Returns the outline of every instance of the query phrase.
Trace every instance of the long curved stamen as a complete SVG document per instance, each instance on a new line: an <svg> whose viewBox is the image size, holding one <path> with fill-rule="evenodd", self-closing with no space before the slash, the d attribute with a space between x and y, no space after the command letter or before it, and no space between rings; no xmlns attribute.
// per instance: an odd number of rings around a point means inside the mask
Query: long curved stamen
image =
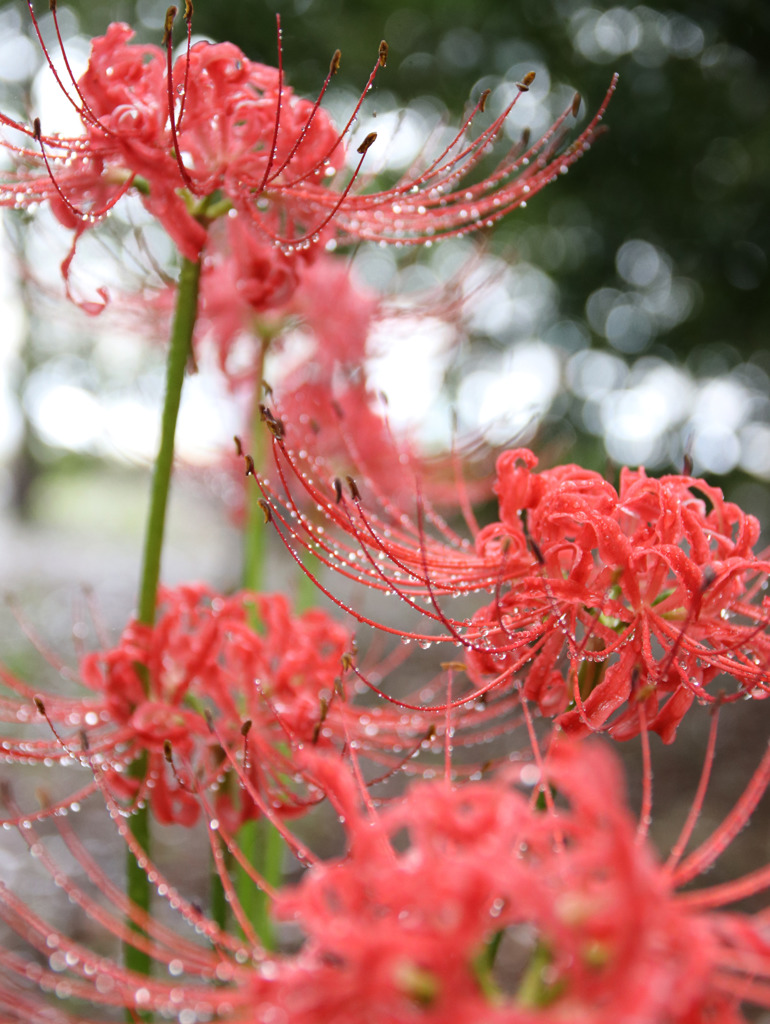
<svg viewBox="0 0 770 1024"><path fill-rule="evenodd" d="M360 157L351 177L342 192L338 194L337 200L324 217L312 229L297 237L284 237L268 232L273 241L280 246L287 252L293 252L296 246L312 241L317 241L321 233L333 220L345 203L362 168L367 152L377 138L377 134L373 132L368 135L357 149Z"/></svg>
<svg viewBox="0 0 770 1024"><path fill-rule="evenodd" d="M311 111L288 154L278 168L274 170L266 182L267 186L278 177L290 164L302 143L306 138L313 122L320 108L321 103L333 76L337 73L340 65L341 53L337 49L330 63L329 70ZM311 168L303 173L301 177L294 180L295 184L312 176L315 172Z"/></svg>
<svg viewBox="0 0 770 1024"><path fill-rule="evenodd" d="M184 19L186 23L187 40L186 44L185 67L180 108L177 123L178 130L181 131L184 114L187 95L189 78L191 41L192 31L193 5L192 0L184 0Z"/></svg>
<svg viewBox="0 0 770 1024"><path fill-rule="evenodd" d="M639 845L646 840L652 820L652 807L653 797L652 774L649 734L643 700L638 705L638 714L640 722L640 735L642 750L642 800L636 834L636 841ZM634 687L632 681L632 700Z"/></svg>
<svg viewBox="0 0 770 1024"><path fill-rule="evenodd" d="M173 82L172 51L173 45L172 41L173 23L177 13L177 7L172 5L167 10L165 19L163 43L166 51L166 70L168 111L174 154L175 159L181 176L186 186L192 194L197 195L201 194L193 182L183 162L176 120L175 107L175 100Z"/></svg>
<svg viewBox="0 0 770 1024"><path fill-rule="evenodd" d="M244 790L263 814L277 830L298 859L307 864L314 863L316 859L312 851L293 834L289 831L281 818L254 785L252 780L244 771L239 761L233 753L227 740L221 733L216 722L209 717L209 726L221 747L226 759L230 764Z"/></svg>
<svg viewBox="0 0 770 1024"><path fill-rule="evenodd" d="M278 80L275 117L271 141L268 148L268 157L261 183L257 189L257 193L262 193L270 177L270 173L277 154L278 139L280 124L284 84L283 57L282 32L280 14L276 13L278 69Z"/></svg>
<svg viewBox="0 0 770 1024"><path fill-rule="evenodd" d="M63 58L69 76L75 88L80 104L70 95L54 64L47 46L44 41L34 9L33 0L27 0L30 17L42 52L46 60L47 65L66 100L70 103L79 116L87 115L85 120L102 130L107 134L113 134L99 120L83 98L71 68L61 36L59 29L55 0L50 5Z"/></svg>
<svg viewBox="0 0 770 1024"><path fill-rule="evenodd" d="M378 57L355 107L344 127L338 134L332 146L309 168L300 176L285 184L285 188L291 188L314 176L324 167L329 165L331 158L347 137L363 105L365 99L372 87L379 70L386 66L388 47L384 39L380 44ZM336 53L326 80L336 71Z"/></svg>
<svg viewBox="0 0 770 1024"><path fill-rule="evenodd" d="M85 225L91 224L101 219L127 194L134 184L134 175L129 177L103 206L87 211L76 207L63 190L56 178L46 150L46 140L42 133L40 118L35 117L33 124L32 135L37 144L49 178L59 198L70 213Z"/></svg>
<svg viewBox="0 0 770 1024"><path fill-rule="evenodd" d="M756 806L770 784L770 744L752 777L731 811L720 825L706 841L676 867L673 873L675 884L682 885L696 877L712 865L745 825Z"/></svg>
<svg viewBox="0 0 770 1024"><path fill-rule="evenodd" d="M718 704L712 711L708 739L699 781L695 796L690 807L687 818L678 837L671 850L665 866L672 873L679 863L692 835L695 826L702 811L714 761L720 708Z"/></svg>
<svg viewBox="0 0 770 1024"><path fill-rule="evenodd" d="M62 83L56 79L62 90L83 119L89 124L97 128L109 136L115 133L101 122L88 103L83 95L77 80L72 69L61 32L58 17L57 0L49 0L49 8L52 14L53 21L60 50L70 81L80 102L80 108L64 90ZM34 22L35 18L32 6L32 0L28 0L28 5ZM49 57L48 62L50 70L54 70ZM38 38L42 45L42 41L39 30L37 30Z"/></svg>

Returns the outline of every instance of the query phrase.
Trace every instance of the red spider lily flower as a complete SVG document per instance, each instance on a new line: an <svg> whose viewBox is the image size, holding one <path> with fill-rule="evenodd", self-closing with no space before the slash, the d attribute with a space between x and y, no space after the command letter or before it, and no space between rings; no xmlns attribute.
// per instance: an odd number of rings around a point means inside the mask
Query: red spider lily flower
<svg viewBox="0 0 770 1024"><path fill-rule="evenodd" d="M487 100L484 94L453 139L431 160L382 192L366 192L355 181L376 134L369 134L359 147L358 167L337 186L345 161L344 144L374 77L387 60L387 45L383 43L367 86L343 130L337 130L319 104L340 61L336 53L317 102L297 98L285 83L280 52L278 69L251 62L233 44L190 43L192 5L186 5L188 52L171 62L171 24L177 8L169 8L164 47L131 45L132 30L124 24L111 24L105 35L93 41L88 69L77 81L59 76L46 52L53 74L82 120L83 134L70 138L45 132L38 120L31 127L0 114L0 122L23 137L3 144L25 167L0 181L0 205L25 206L47 200L62 223L79 234L104 217L126 192L137 193L148 210L162 223L183 255L196 262L200 257L211 220L228 211L264 244L273 248L270 277L291 277L284 258L335 240L375 239L394 244L414 244L492 224L564 172L587 150L597 131L615 84L615 79L594 118L569 147L563 148L563 126L578 103L573 103L535 143L524 142L506 155L488 177L467 186L463 179L477 168L519 96L473 139L468 132ZM534 75L527 75L519 90L526 91ZM63 264L68 274L71 256Z"/></svg>
<svg viewBox="0 0 770 1024"><path fill-rule="evenodd" d="M428 722L386 708L364 709L346 703L339 684L352 643L351 633L318 609L294 616L284 595L243 592L226 598L200 585L163 590L154 628L131 622L117 647L84 655L74 679L89 696L65 697L30 687L3 670L1 680L16 695L0 700L0 714L6 721L33 723L49 731L45 738L3 736L5 757L26 762L72 762L102 773L104 785L130 808L148 800L159 822L193 825L200 813L199 790L216 790L217 816L231 823L257 814L254 801L243 789L243 779L284 814L300 812L308 805L292 752L304 745L344 748L352 742L394 771L427 734ZM44 813L79 802L95 787L91 782ZM128 767L145 751L149 759L143 778L132 778ZM242 784L233 779L223 745L235 753Z"/></svg>
<svg viewBox="0 0 770 1024"><path fill-rule="evenodd" d="M255 938L231 886L227 890L245 939L229 936L155 864L145 860L152 881L175 915L154 919L134 908L78 839L68 819L52 818L53 843L29 820L18 829L39 864L68 896L70 907L105 939L129 940L149 953L157 966L153 977L139 976L52 924L50 900L42 910L27 904L10 887L0 886L0 915L33 952L6 949L0 952L0 1009L8 1022L106 1022L117 1007L131 1014L155 1013L179 1022L213 1018L231 1024L321 1024L390 1024L489 1021L493 1024L558 1024L569 1019L601 1024L706 1024L740 1024L744 1006L770 1007L770 940L766 913L737 912L730 904L769 887L768 867L720 886L681 889L716 859L751 814L770 779L770 754L766 754L734 809L710 837L683 859L691 835L692 815L666 864L661 862L628 811L620 771L610 752L590 743L553 749L542 773L532 764L513 766L489 780L452 788L445 780L416 785L382 811L360 806L360 786L343 762L314 752L304 766L341 816L349 846L345 857L323 861L285 833L308 869L297 887L273 890L254 872L255 883L268 890L278 914L300 928L305 940L298 952L267 954ZM208 835L221 866L221 842L237 856L231 839L214 821ZM58 861L62 841L86 879L70 877ZM206 943L178 934L173 917L190 924ZM137 843L118 813L114 823L132 849ZM22 814L6 786L2 794L16 821ZM537 792L550 794L541 808Z"/></svg>
<svg viewBox="0 0 770 1024"><path fill-rule="evenodd" d="M628 738L649 727L669 743L692 701L711 703L767 694L770 653L768 599L763 595L770 563L754 553L760 525L705 481L685 476L648 477L643 470L622 470L619 492L598 474L570 464L536 474L537 457L523 448L503 453L498 460L496 488L502 520L479 531L474 522L475 544L456 536L419 498L416 524L398 507L374 513L355 479L328 489L319 487L281 438L273 438L279 486L261 482L272 521L289 547L310 549L322 562L348 578L398 596L432 623L432 631L407 630L374 620L338 601L360 620L410 640L449 642L465 647L473 697L510 683L567 731L578 734L607 728L616 738ZM296 491L309 494L335 529L319 537L310 522L291 520ZM484 592L495 598L469 618L454 618L445 609L446 598ZM715 681L732 676L731 691Z"/></svg>
<svg viewBox="0 0 770 1024"><path fill-rule="evenodd" d="M619 769L607 750L589 746L557 748L548 760L545 777L560 801L544 810L516 786L539 777L534 765L508 770L490 781L453 788L439 782L413 785L402 800L376 816L360 812L355 786L335 762L316 768L345 822L349 845L345 859L312 865L297 888L277 895L276 910L299 924L308 939L285 977L283 998L277 1001L296 1022L427 1021L553 1022L579 1019L603 1024L637 1020L671 1022L740 1020L739 993L767 1001L770 941L764 920L702 911L698 893L678 896L676 868L661 865L628 813ZM751 786L768 784L768 755ZM746 889L768 884L766 869ZM391 840L406 831L409 845L400 840L397 853Z"/></svg>
<svg viewBox="0 0 770 1024"><path fill-rule="evenodd" d="M514 564L524 552L531 553L530 567L473 619L496 652L470 651L469 661L478 676L503 671L507 658L516 659L522 641L533 657L522 691L548 714L563 712L557 722L567 731L580 733L608 726L614 737L627 738L647 725L669 743L692 700L710 703L747 695L766 696L770 646L767 634L768 604L762 593L770 564L753 553L760 534L758 521L724 499L720 489L688 476L647 477L645 470L622 470L618 492L599 475L571 465L535 474L536 461L528 451L513 451L499 458L496 488L502 520L479 534L476 550L501 552L504 565L508 544ZM727 674L737 682L733 693L709 692L708 685Z"/></svg>
<svg viewBox="0 0 770 1024"><path fill-rule="evenodd" d="M76 671L55 660L54 667L78 692L74 697L28 684L0 665L0 720L14 725L0 740L7 764L76 766L80 773L60 772L59 780L69 783L66 796L49 800L36 817L48 817L79 805L98 788L106 789L128 814L147 801L159 823L192 826L200 819L201 792L209 793L218 819L232 829L261 812L252 792L283 816L298 815L315 803L297 758L303 747L344 752L352 748L372 767L368 780L373 786L398 773L434 775L446 736L463 756L454 773L459 778L478 772L477 748L513 731L523 723L509 694L448 718L442 701L460 665L451 663L391 704L362 704L354 698L365 689L352 671L355 647L350 631L319 609L294 614L285 595L241 591L227 598L200 584L161 590L155 626L130 622L117 646L84 654ZM386 676L403 667L406 650L384 659L372 651L364 661L370 675ZM131 774L131 765L146 753L147 767L140 779ZM71 788L84 768L88 775L86 782ZM423 710L413 710L419 698Z"/></svg>

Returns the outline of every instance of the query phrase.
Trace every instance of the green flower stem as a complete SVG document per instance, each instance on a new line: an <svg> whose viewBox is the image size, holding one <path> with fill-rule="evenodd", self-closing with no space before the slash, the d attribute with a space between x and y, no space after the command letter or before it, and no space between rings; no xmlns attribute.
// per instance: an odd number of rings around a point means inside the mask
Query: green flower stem
<svg viewBox="0 0 770 1024"><path fill-rule="evenodd" d="M223 883L217 871L212 857L212 868L210 890L210 901L211 917L214 921L223 931L227 930L229 919L229 906ZM230 852L225 848L223 843L221 850L224 858L224 867L229 874L232 869L233 858Z"/></svg>
<svg viewBox="0 0 770 1024"><path fill-rule="evenodd" d="M238 841L244 855L252 866L272 887L277 887L281 882L285 842L276 828L265 817L245 823L238 832ZM269 950L277 948L273 922L270 913L269 897L256 887L245 871L239 870L237 877L237 890L240 903L264 947Z"/></svg>
<svg viewBox="0 0 770 1024"><path fill-rule="evenodd" d="M251 865L275 888L280 882L285 844L277 830L265 818L247 822L239 830L238 839L241 849ZM266 569L267 535L262 508L259 503L260 493L253 480L248 480L246 495L247 512L245 525L243 583L245 589L256 591L263 590L266 583ZM240 904L266 949L275 949L275 938L268 897L256 887L245 871L238 870L236 874L236 886ZM263 336L257 361L254 397L254 410L248 448L258 472L263 469L268 455L269 440L265 424L261 422L259 407L261 401L265 358L270 342L270 336ZM252 629L260 628L255 608L252 612Z"/></svg>
<svg viewBox="0 0 770 1024"><path fill-rule="evenodd" d="M267 532L265 528L263 511L259 501L261 494L254 480L246 479L246 517L244 541L244 562L242 582L245 589L258 591L264 588L266 546ZM265 424L261 421L260 408L264 375L264 361L270 343L269 338L262 338L257 361L254 390L254 404L248 450L253 459L257 472L263 471L269 442Z"/></svg>
<svg viewBox="0 0 770 1024"><path fill-rule="evenodd" d="M184 259L180 275L176 308L167 363L166 390L162 417L160 446L154 469L150 507L146 529L138 612L138 621L149 626L154 624L167 505L173 462L176 426L186 366L192 350L191 343L197 312L201 264Z"/></svg>
<svg viewBox="0 0 770 1024"><path fill-rule="evenodd" d="M160 446L154 469L149 510L146 527L137 616L140 623L153 626L155 619L162 547L173 462L176 426L186 365L191 353L192 336L197 313L201 264L184 259L182 265L166 370L166 388L162 418ZM149 911L151 900L151 888L145 869L141 868L133 854L127 851L127 894L132 903L141 910ZM149 854L151 840L148 809L145 805L129 818L129 827L138 844ZM126 942L124 946L125 965L130 969L145 974L150 974L151 960L149 956ZM129 777L139 780L146 778L148 758L146 753L132 763ZM149 693L149 679L144 678L145 691ZM129 922L131 928L138 931L133 924Z"/></svg>
<svg viewBox="0 0 770 1024"><path fill-rule="evenodd" d="M500 944L505 931L501 930L494 934L483 949L475 958L472 963L473 970L480 989L490 1003L500 998L500 991L493 975L493 969Z"/></svg>

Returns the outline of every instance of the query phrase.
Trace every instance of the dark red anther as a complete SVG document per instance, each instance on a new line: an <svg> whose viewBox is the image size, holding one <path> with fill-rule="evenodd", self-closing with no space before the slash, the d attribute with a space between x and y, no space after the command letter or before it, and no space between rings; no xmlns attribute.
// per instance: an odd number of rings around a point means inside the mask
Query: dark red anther
<svg viewBox="0 0 770 1024"><path fill-rule="evenodd" d="M331 60L329 70L330 76L336 75L340 67L341 61L341 53L340 49L336 49Z"/></svg>
<svg viewBox="0 0 770 1024"><path fill-rule="evenodd" d="M33 701L37 710L40 715L45 717L46 715L45 705L40 697L36 695L33 697Z"/></svg>
<svg viewBox="0 0 770 1024"><path fill-rule="evenodd" d="M233 438L236 450L237 457L243 457L244 454L241 440L239 436L235 435Z"/></svg>
<svg viewBox="0 0 770 1024"><path fill-rule="evenodd" d="M317 744L320 734L322 726L327 716L330 702L326 697L320 697L320 716L314 727L312 741L313 745Z"/></svg>
<svg viewBox="0 0 770 1024"><path fill-rule="evenodd" d="M282 440L285 435L285 427L281 419L275 417L267 406L262 404L259 406L261 419L265 422L273 435L277 440Z"/></svg>
<svg viewBox="0 0 770 1024"><path fill-rule="evenodd" d="M173 754L171 742L170 740L166 739L163 744L163 751L165 760L170 764L173 764Z"/></svg>
<svg viewBox="0 0 770 1024"><path fill-rule="evenodd" d="M335 492L336 503L338 504L341 502L343 495L342 481L337 477L335 477L333 483L334 488Z"/></svg>
<svg viewBox="0 0 770 1024"><path fill-rule="evenodd" d="M242 737L246 738L251 729L253 724L251 719L246 719L242 724L240 729L240 733Z"/></svg>
<svg viewBox="0 0 770 1024"><path fill-rule="evenodd" d="M360 493L355 480L351 475L347 475L345 479L350 489L351 495L354 500L358 502L361 498Z"/></svg>
<svg viewBox="0 0 770 1024"><path fill-rule="evenodd" d="M523 509L521 515L522 527L527 545L531 551L536 560L541 566L545 566L545 559L539 546L532 537L529 530L526 513L527 509Z"/></svg>
<svg viewBox="0 0 770 1024"><path fill-rule="evenodd" d="M528 538L528 543L537 562L541 565L545 565L545 559L539 546L535 540L530 535Z"/></svg>
<svg viewBox="0 0 770 1024"><path fill-rule="evenodd" d="M167 9L164 22L164 28L163 43L164 47L170 47L171 43L173 27L173 23L177 13L177 7L173 5Z"/></svg>
<svg viewBox="0 0 770 1024"><path fill-rule="evenodd" d="M486 104L488 98L491 93L491 89L488 88L483 91L479 99L478 105L481 112L485 112Z"/></svg>
<svg viewBox="0 0 770 1024"><path fill-rule="evenodd" d="M536 77L536 72L530 70L523 78L521 82L517 83L518 89L522 92L528 91Z"/></svg>
<svg viewBox="0 0 770 1024"><path fill-rule="evenodd" d="M703 569L702 573L701 592L705 592L713 583L716 580L717 576L716 570L710 565L706 565Z"/></svg>
<svg viewBox="0 0 770 1024"><path fill-rule="evenodd" d="M193 5L192 0L185 0L184 7L184 17L185 21L189 24L191 22L193 14Z"/></svg>
<svg viewBox="0 0 770 1024"><path fill-rule="evenodd" d="M245 475L255 477L256 475L255 467L253 457L247 453L244 458L246 465L246 470Z"/></svg>
<svg viewBox="0 0 770 1024"><path fill-rule="evenodd" d="M33 122L33 138L37 141L41 141L41 122L39 117L36 117Z"/></svg>
<svg viewBox="0 0 770 1024"><path fill-rule="evenodd" d="M380 43L378 54L378 62L380 67L386 67L389 51L388 43L383 39Z"/></svg>
<svg viewBox="0 0 770 1024"><path fill-rule="evenodd" d="M578 92L576 92L573 98L571 110L572 116L576 118L578 114L581 103L581 94Z"/></svg>
<svg viewBox="0 0 770 1024"><path fill-rule="evenodd" d="M272 522L272 512L268 503L264 498L260 498L258 502L259 505L262 510L264 517L264 523L266 524Z"/></svg>
<svg viewBox="0 0 770 1024"><path fill-rule="evenodd" d="M377 132L370 132L357 148L357 153L364 156L375 141L377 137Z"/></svg>

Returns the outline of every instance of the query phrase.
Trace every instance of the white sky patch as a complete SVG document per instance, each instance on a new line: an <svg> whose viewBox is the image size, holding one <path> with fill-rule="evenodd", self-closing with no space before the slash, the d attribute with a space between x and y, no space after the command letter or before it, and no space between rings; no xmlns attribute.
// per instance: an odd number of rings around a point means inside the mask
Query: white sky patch
<svg viewBox="0 0 770 1024"><path fill-rule="evenodd" d="M766 423L752 423L743 429L740 434L741 448L741 466L747 472L765 479L770 479L770 425Z"/></svg>
<svg viewBox="0 0 770 1024"><path fill-rule="evenodd" d="M716 424L722 429L734 431L744 424L750 412L750 393L742 384L735 380L714 378L702 386L697 397L693 412L693 421L697 428L705 430Z"/></svg>
<svg viewBox="0 0 770 1024"><path fill-rule="evenodd" d="M77 451L93 450L96 442L103 434L104 422L99 401L85 389L64 383L60 383L28 395L29 412L42 439L49 444Z"/></svg>
<svg viewBox="0 0 770 1024"><path fill-rule="evenodd" d="M372 161L377 161L378 166L393 170L403 170L411 166L425 150L425 140L430 128L422 115L411 108L400 110L393 110L382 113L371 119L371 129L377 131L378 137L371 151Z"/></svg>
<svg viewBox="0 0 770 1024"><path fill-rule="evenodd" d="M46 63L36 75L32 87L33 106L41 120L41 126L44 134L56 133L63 136L81 136L84 132L82 121L75 108L54 78L49 67ZM79 78L87 68L90 50L90 42L82 36L75 36L65 39L66 54L75 79ZM74 89L61 53L57 50L51 53L54 66L63 84L69 88L70 93L74 96Z"/></svg>
<svg viewBox="0 0 770 1024"><path fill-rule="evenodd" d="M458 404L461 421L482 431L491 443L503 443L512 436L525 437L532 434L537 424L549 408L560 387L561 377L560 361L554 349L539 340L519 344L496 363L491 363L485 368L469 373L459 388Z"/></svg>
<svg viewBox="0 0 770 1024"><path fill-rule="evenodd" d="M437 428L431 417L440 396L453 330L439 318L402 316L386 320L377 325L370 338L369 346L373 356L367 362L368 377L371 389L384 392L388 401L388 418L394 430L418 427L423 435L433 435Z"/></svg>
<svg viewBox="0 0 770 1024"><path fill-rule="evenodd" d="M223 451L232 450L232 436L243 429L242 410L233 399L221 374L210 372L187 376L178 423L179 437L178 450L181 457L189 462L208 464L220 460Z"/></svg>

